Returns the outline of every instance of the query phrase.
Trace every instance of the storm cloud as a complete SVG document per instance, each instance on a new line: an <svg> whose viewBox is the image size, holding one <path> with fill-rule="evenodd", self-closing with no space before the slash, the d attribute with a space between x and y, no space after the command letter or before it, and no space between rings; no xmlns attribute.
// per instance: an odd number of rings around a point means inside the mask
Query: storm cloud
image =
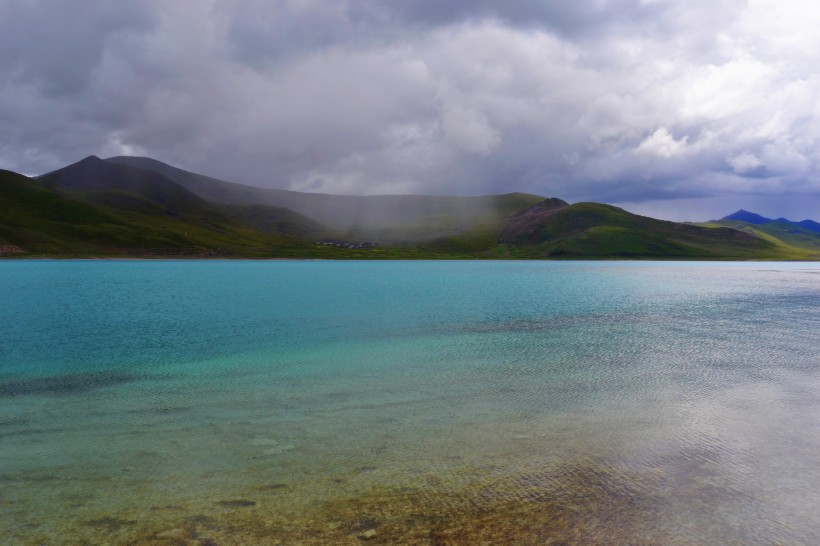
<svg viewBox="0 0 820 546"><path fill-rule="evenodd" d="M333 193L364 194L424 193L469 195L521 191L574 201L589 200L618 204L636 212L674 219L706 220L746 207L765 215L820 219L820 153L816 145L820 134L820 6L809 0L718 0L710 2L659 0L586 0L575 2L409 1L215 0L159 2L6 0L0 4L0 167L37 175L90 155L145 155L203 174L254 185Z"/></svg>

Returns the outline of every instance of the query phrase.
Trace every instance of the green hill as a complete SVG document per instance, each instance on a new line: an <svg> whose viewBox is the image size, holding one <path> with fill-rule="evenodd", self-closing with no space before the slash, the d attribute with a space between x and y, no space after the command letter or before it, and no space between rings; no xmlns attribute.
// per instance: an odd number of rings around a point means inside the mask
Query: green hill
<svg viewBox="0 0 820 546"><path fill-rule="evenodd" d="M140 233L130 227L115 215L99 207L69 199L43 186L36 181L10 171L0 170L0 246L15 248L20 252L63 253L70 250L81 253L103 246L119 246L123 240L140 237Z"/></svg>
<svg viewBox="0 0 820 546"><path fill-rule="evenodd" d="M203 241L201 232L178 221L159 222L136 214L126 214L108 207L76 200L61 194L35 180L3 170L0 174L0 243L21 249L24 254L65 255L88 255L149 254L151 249L175 250L181 252L201 251L215 246Z"/></svg>
<svg viewBox="0 0 820 546"><path fill-rule="evenodd" d="M514 257L547 257L660 258L691 258L730 259L787 258L791 256L776 244L755 235L725 227L706 227L659 220L633 214L614 206L592 203L563 204L558 200L549 200L511 216L499 237L499 241Z"/></svg>
<svg viewBox="0 0 820 546"><path fill-rule="evenodd" d="M702 225L725 227L748 233L769 241L774 245L781 249L782 253L794 259L809 259L816 260L820 259L820 233L813 229L804 227L795 222L784 222L775 220L764 223L750 223L741 221L724 219L719 221L706 223Z"/></svg>

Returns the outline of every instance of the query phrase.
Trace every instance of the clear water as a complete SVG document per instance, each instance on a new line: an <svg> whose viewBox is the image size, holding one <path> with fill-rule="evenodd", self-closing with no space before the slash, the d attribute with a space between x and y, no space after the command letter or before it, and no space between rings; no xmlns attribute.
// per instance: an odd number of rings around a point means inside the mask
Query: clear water
<svg viewBox="0 0 820 546"><path fill-rule="evenodd" d="M819 544L820 528L820 263L151 261L1 261L0 270L0 544L215 544L506 543Z"/></svg>

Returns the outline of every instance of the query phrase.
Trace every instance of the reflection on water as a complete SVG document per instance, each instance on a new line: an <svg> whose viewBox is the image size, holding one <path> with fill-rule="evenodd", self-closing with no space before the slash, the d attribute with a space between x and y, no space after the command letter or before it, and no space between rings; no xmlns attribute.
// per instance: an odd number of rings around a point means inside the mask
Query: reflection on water
<svg viewBox="0 0 820 546"><path fill-rule="evenodd" d="M84 326L67 324L48 353L33 345L44 333L8 328L20 347L0 354L0 542L12 544L385 544L568 543L591 544L820 544L820 342L820 285L808 266L778 264L778 273L756 264L362 264L257 264L190 263L180 269L186 280L174 283L176 263L136 263L137 272L91 263L73 275L114 275L117 292L131 279L144 291L148 274L160 279L140 313L163 313L162 290L194 289L184 307L207 324L174 333L186 349L156 350L165 344L116 329L110 343L80 360L69 336ZM233 275L243 278L247 291L263 294L255 307L246 293L232 294L245 308L212 316L207 294ZM324 308L310 299L323 285L350 282L349 275L394 299L392 306L371 306L344 293L323 292ZM201 335L227 328L241 332L241 349L191 352ZM297 282L307 301L304 307L271 307L273 300L295 298L265 287ZM128 351L144 342L149 359L141 366ZM128 339L122 358L116 360L117 335ZM35 321L21 305L15 312L23 323ZM63 270L72 263L29 265ZM193 289L190 274L204 268ZM289 326L288 312L300 318Z"/></svg>

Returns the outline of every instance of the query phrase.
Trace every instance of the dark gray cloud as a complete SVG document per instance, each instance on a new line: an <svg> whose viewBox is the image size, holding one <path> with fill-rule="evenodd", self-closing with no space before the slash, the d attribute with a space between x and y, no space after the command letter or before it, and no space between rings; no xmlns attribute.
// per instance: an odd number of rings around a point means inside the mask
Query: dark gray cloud
<svg viewBox="0 0 820 546"><path fill-rule="evenodd" d="M654 25L668 8L663 3L645 2L638 0L576 0L572 2L525 0L509 0L502 2L491 0L458 0L445 2L434 0L411 0L398 3L394 10L395 17L406 22L417 22L424 25L448 26L472 20L495 19L509 25L525 28L538 28L572 38L603 34L622 26L636 27Z"/></svg>
<svg viewBox="0 0 820 546"><path fill-rule="evenodd" d="M49 98L65 98L79 94L92 81L93 71L99 67L107 50L120 36L147 31L150 25L151 12L138 4L113 1L65 3L36 0L19 1L11 0L0 7L0 33L3 43L0 55L5 82L30 87Z"/></svg>
<svg viewBox="0 0 820 546"><path fill-rule="evenodd" d="M587 0L576 2L407 1L221 0L151 2L6 0L0 4L0 165L31 175L47 171L89 155L141 154L217 177L259 185L322 192L474 194L519 191L615 203L638 212L672 218L708 219L741 207L768 215L817 218L820 209L819 130L820 40L816 36L820 9L803 0L718 0L704 4L664 0Z"/></svg>

